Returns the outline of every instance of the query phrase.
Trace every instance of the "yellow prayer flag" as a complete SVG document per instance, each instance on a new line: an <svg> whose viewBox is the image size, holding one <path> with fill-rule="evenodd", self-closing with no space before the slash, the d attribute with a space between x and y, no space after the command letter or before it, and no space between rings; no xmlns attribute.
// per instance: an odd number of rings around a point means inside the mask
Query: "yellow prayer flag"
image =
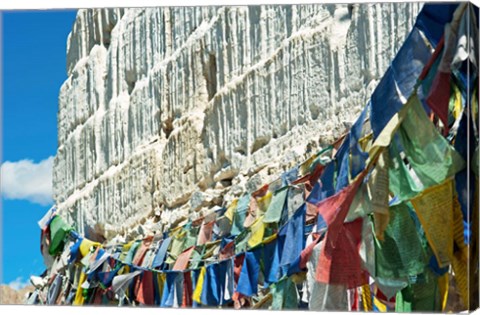
<svg viewBox="0 0 480 315"><path fill-rule="evenodd" d="M101 244L100 243L91 241L87 239L83 239L80 245L80 249L79 247L80 252L84 258L88 253L89 253L92 246L101 246Z"/></svg>
<svg viewBox="0 0 480 315"><path fill-rule="evenodd" d="M231 221L229 222L233 222L234 214L235 211L237 207L238 201L238 199L234 199L231 203L229 207L227 209L224 215L226 217Z"/></svg>
<svg viewBox="0 0 480 315"><path fill-rule="evenodd" d="M438 280L438 286L439 288L441 301L440 302L441 306L441 310L444 311L446 307L448 298L449 282L449 273L445 273L444 275L439 277Z"/></svg>
<svg viewBox="0 0 480 315"><path fill-rule="evenodd" d="M263 221L263 216L259 216L255 221L250 228L251 230L251 236L249 240L248 241L248 245L252 248L262 243L263 238L265 229L265 225Z"/></svg>
<svg viewBox="0 0 480 315"><path fill-rule="evenodd" d="M374 298L374 304L380 313L381 312L387 312L387 306L375 297Z"/></svg>
<svg viewBox="0 0 480 315"><path fill-rule="evenodd" d="M163 293L164 284L166 280L166 274L162 272L158 272L157 275L157 281L158 285L157 288L158 292L158 296L162 297Z"/></svg>
<svg viewBox="0 0 480 315"><path fill-rule="evenodd" d="M128 243L123 245L122 249L125 251L128 251L134 243L135 241L133 240L129 242Z"/></svg>
<svg viewBox="0 0 480 315"><path fill-rule="evenodd" d="M371 296L370 284L366 284L361 287L361 293L364 311L371 312L369 311L373 311Z"/></svg>
<svg viewBox="0 0 480 315"><path fill-rule="evenodd" d="M307 273L308 272L298 272L300 273L295 273L290 276L290 280L291 279L293 283L298 284L296 285L304 283L306 281Z"/></svg>
<svg viewBox="0 0 480 315"><path fill-rule="evenodd" d="M300 165L299 170L299 175L302 176L308 174L310 171L310 167L313 162L317 157L317 155L313 155Z"/></svg>
<svg viewBox="0 0 480 315"><path fill-rule="evenodd" d="M86 279L87 278L85 273L82 271L80 276L78 285L77 289L73 303L73 305L83 305L84 301L83 293L83 289L82 286Z"/></svg>
<svg viewBox="0 0 480 315"><path fill-rule="evenodd" d="M461 253L461 257L466 261L468 260L468 248L465 243L464 238L464 229L463 216L460 203L455 195L454 199L453 204L454 213L453 211L453 236L455 244L458 249Z"/></svg>
<svg viewBox="0 0 480 315"><path fill-rule="evenodd" d="M478 118L479 106L477 95L478 93L478 88L476 88L474 93L472 93L471 107L472 117L474 120L476 122Z"/></svg>
<svg viewBox="0 0 480 315"><path fill-rule="evenodd" d="M467 271L467 267L468 263L462 259L460 252L453 256L452 263L453 270L455 275L455 282L459 293L461 298L464 305L469 306L469 289Z"/></svg>
<svg viewBox="0 0 480 315"><path fill-rule="evenodd" d="M461 92L457 86L455 85L457 84L452 84L454 91L453 95L452 96L454 99L454 104L452 113L454 118L457 119L459 118L462 113L463 109L462 102L462 97Z"/></svg>
<svg viewBox="0 0 480 315"><path fill-rule="evenodd" d="M375 235L378 240L383 241L384 241L384 233L387 227L390 220L390 215L388 212L384 214L385 213L379 213L375 212L373 213L374 219Z"/></svg>
<svg viewBox="0 0 480 315"><path fill-rule="evenodd" d="M394 135L398 129L408 113L408 109L416 102L420 102L417 95L413 94L408 101L390 120L382 130L372 145L369 151L369 157L366 168L370 168L372 162L374 162L378 156L383 150L389 146Z"/></svg>
<svg viewBox="0 0 480 315"><path fill-rule="evenodd" d="M437 259L439 266L443 268L449 265L453 254L453 181L451 178L438 185L428 188L411 200L420 221L425 231L426 237Z"/></svg>
<svg viewBox="0 0 480 315"><path fill-rule="evenodd" d="M201 297L204 280L206 273L206 267L202 267L199 275L195 289L193 293L193 297L192 297L194 301L201 304Z"/></svg>
<svg viewBox="0 0 480 315"><path fill-rule="evenodd" d="M257 198L258 211L257 215L261 215L265 213L267 210L269 206L273 195L271 191L268 191L265 195L259 198Z"/></svg>
<svg viewBox="0 0 480 315"><path fill-rule="evenodd" d="M184 226L180 225L176 227L175 227L171 229L170 228L169 235L171 237L175 237L180 238L182 237L178 237L178 236L183 233L182 232L183 227ZM184 232L183 234L185 234Z"/></svg>
<svg viewBox="0 0 480 315"><path fill-rule="evenodd" d="M265 239L264 238L262 242L263 244L267 244L269 243L277 238L277 234L276 233L272 235L267 237Z"/></svg>
<svg viewBox="0 0 480 315"><path fill-rule="evenodd" d="M364 152L368 152L372 146L373 134L371 131L370 133L365 136L361 138L360 138L358 142L361 148Z"/></svg>
<svg viewBox="0 0 480 315"><path fill-rule="evenodd" d="M273 296L271 292L269 292L269 293L262 297L257 303L252 306L252 309L257 309L266 308L266 305L267 307L269 303L270 305L273 297Z"/></svg>

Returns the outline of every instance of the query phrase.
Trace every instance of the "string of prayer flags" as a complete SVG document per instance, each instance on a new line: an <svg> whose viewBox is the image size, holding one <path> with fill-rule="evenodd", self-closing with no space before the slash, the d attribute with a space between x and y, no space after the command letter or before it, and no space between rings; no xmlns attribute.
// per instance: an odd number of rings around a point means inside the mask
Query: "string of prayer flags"
<svg viewBox="0 0 480 315"><path fill-rule="evenodd" d="M468 291L474 274L467 271L468 258L478 261L478 251L470 248L479 241L471 232L477 226L468 218L479 218L467 189L472 176L465 164L478 152L478 127L467 106L466 72L457 65L465 60L474 65L469 48L456 45L451 64L445 62L452 40L448 36L442 41L443 25L451 20L457 4L437 11L427 4L420 14L414 28L351 129L336 141L304 162L285 171L275 180L197 218L182 218L173 223L170 230L123 244L103 245L81 237L62 221L53 208L40 220L42 254L50 258L44 284L39 284L31 300L49 304L154 305L166 307L218 307L287 309L306 308L313 310L352 310L397 311L445 310L449 296L448 277L452 276L464 303L470 304L472 293ZM425 104L425 96L443 93L440 104L445 126L427 116L432 112ZM443 66L453 66L448 89L439 92L434 79ZM464 34L465 20L463 16L456 36ZM447 139L438 130L446 126L451 128ZM442 31L432 30L433 25L442 27ZM440 40L433 56L432 51Z"/></svg>
<svg viewBox="0 0 480 315"><path fill-rule="evenodd" d="M476 15L472 12L468 12L468 7L466 3L461 3L454 12L452 21L448 23L445 29L445 45L442 57L440 61L439 66L428 97L426 101L429 106L442 121L447 135L449 127L449 103L451 91L451 84L452 70L458 71L462 63L468 59L475 68L477 64L474 51L474 48L467 48L465 42L471 36L475 29L469 30L469 19ZM475 44L475 39L470 42Z"/></svg>

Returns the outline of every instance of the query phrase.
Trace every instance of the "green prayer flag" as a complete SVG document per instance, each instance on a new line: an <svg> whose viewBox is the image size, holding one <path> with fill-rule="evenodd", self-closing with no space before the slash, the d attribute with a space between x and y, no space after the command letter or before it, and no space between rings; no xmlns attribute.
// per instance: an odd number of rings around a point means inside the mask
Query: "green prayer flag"
<svg viewBox="0 0 480 315"><path fill-rule="evenodd" d="M440 292L438 286L438 277L431 272L427 271L424 275L425 276L424 281L413 284L411 284L397 293L395 312L414 312L427 311L429 312L441 310L441 301Z"/></svg>
<svg viewBox="0 0 480 315"><path fill-rule="evenodd" d="M182 251L183 251L188 248L196 245L200 227L191 227L191 228L187 230L187 232L184 243L182 247Z"/></svg>
<svg viewBox="0 0 480 315"><path fill-rule="evenodd" d="M288 186L286 186L276 191L272 197L272 199L268 208L265 214L265 216L263 220L264 223L277 223L280 221L281 217L288 191Z"/></svg>
<svg viewBox="0 0 480 315"><path fill-rule="evenodd" d="M434 125L429 120L418 98L414 96L409 101L407 113L393 141L389 147L389 153L390 157L389 166L389 190L401 201L405 201L411 199L416 196L425 189L443 182L465 168L465 162L460 155L436 129ZM404 160L407 160L411 168L406 165Z"/></svg>
<svg viewBox="0 0 480 315"><path fill-rule="evenodd" d="M51 242L49 248L49 254L53 256L57 255L62 251L65 244L65 238L67 234L72 228L66 223L65 223L61 217L57 215L52 220L50 223L50 228Z"/></svg>
<svg viewBox="0 0 480 315"><path fill-rule="evenodd" d="M409 162L425 188L439 184L465 168L465 162L460 155L438 131L428 118L417 96L411 98L412 103L406 116L402 123L398 133Z"/></svg>
<svg viewBox="0 0 480 315"><path fill-rule="evenodd" d="M167 264L173 264L176 260L178 256L182 251L184 247L184 244L186 240L186 232L184 231L180 231L177 235L173 236L172 239L169 250L168 251L168 256L165 262Z"/></svg>
<svg viewBox="0 0 480 315"><path fill-rule="evenodd" d="M201 265L202 261L205 251L205 245L199 245L201 246L196 246L195 250L193 251L191 256L190 259L190 268L193 269L197 269Z"/></svg>
<svg viewBox="0 0 480 315"><path fill-rule="evenodd" d="M246 230L244 230L234 239L235 245L235 252L236 254L247 251L248 241L250 238L250 232L247 228Z"/></svg>
<svg viewBox="0 0 480 315"><path fill-rule="evenodd" d="M246 194L239 199L237 207L234 213L233 221L231 231L230 233L235 236L240 234L244 229L243 225L246 218L250 203L250 194Z"/></svg>
<svg viewBox="0 0 480 315"><path fill-rule="evenodd" d="M347 222L351 222L359 218L363 218L367 216L374 211L373 209L370 197L369 197L367 185L361 185L357 191L348 212L347 216L345 220Z"/></svg>
<svg viewBox="0 0 480 315"><path fill-rule="evenodd" d="M296 286L294 282L288 277L283 277L285 278L279 280L278 282L271 285L272 299L272 303L271 308L272 310L293 309L298 309L298 300Z"/></svg>
<svg viewBox="0 0 480 315"><path fill-rule="evenodd" d="M405 277L422 273L427 265L427 258L413 220L409 212L408 206L404 203L389 208L390 219L384 234L384 240L382 241L375 239L376 272L376 276L387 279L400 279Z"/></svg>
<svg viewBox="0 0 480 315"><path fill-rule="evenodd" d="M140 246L141 245L141 241L139 239L132 244L123 261L126 264L131 264L132 262L136 252Z"/></svg>
<svg viewBox="0 0 480 315"><path fill-rule="evenodd" d="M390 159L389 164L389 188L392 193L396 196L399 201L403 201L411 199L422 191L421 183L416 182L412 177L408 169L400 155L398 148L397 149L395 140L389 148L389 155Z"/></svg>

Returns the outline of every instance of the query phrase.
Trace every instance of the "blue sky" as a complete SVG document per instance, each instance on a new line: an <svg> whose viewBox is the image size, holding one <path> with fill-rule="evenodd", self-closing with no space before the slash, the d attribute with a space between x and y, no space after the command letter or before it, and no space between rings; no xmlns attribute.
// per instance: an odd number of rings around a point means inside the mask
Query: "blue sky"
<svg viewBox="0 0 480 315"><path fill-rule="evenodd" d="M66 72L66 40L75 20L76 10L59 11L5 11L1 13L2 59L2 182L2 219L1 236L2 254L0 282L17 287L28 280L30 275L39 275L44 269L43 259L40 253L40 232L37 222L51 206L51 166L57 147L57 121L58 95L60 87L67 77Z"/></svg>

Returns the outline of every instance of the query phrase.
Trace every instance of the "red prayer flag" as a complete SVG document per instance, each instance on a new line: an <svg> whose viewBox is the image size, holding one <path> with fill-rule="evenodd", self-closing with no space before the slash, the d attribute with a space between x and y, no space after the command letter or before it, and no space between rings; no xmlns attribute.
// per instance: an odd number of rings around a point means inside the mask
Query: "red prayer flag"
<svg viewBox="0 0 480 315"><path fill-rule="evenodd" d="M219 254L219 259L220 261L231 257L235 255L235 243L236 242L232 241L228 243L222 248Z"/></svg>
<svg viewBox="0 0 480 315"><path fill-rule="evenodd" d="M247 215L243 224L244 227L247 228L251 226L255 220L258 207L258 205L256 200L257 199L252 196L250 199L250 201L249 206L247 211Z"/></svg>
<svg viewBox="0 0 480 315"><path fill-rule="evenodd" d="M245 259L245 254L242 254L234 258L234 282L237 283L239 283L238 282L242 268L244 259Z"/></svg>
<svg viewBox="0 0 480 315"><path fill-rule="evenodd" d="M339 231L336 246L332 248L332 243L327 241L329 236L330 230L326 233L326 239L322 247L316 271L316 278L319 282L331 284L345 285L349 288L357 287L368 283L368 274L361 266L361 260L359 252L362 233L363 219L360 218L352 222L346 223L340 226L340 233Z"/></svg>
<svg viewBox="0 0 480 315"><path fill-rule="evenodd" d="M183 274L184 278L183 291L182 303L181 307L191 307L192 305L192 298L193 292L192 281L190 272L186 272Z"/></svg>
<svg viewBox="0 0 480 315"><path fill-rule="evenodd" d="M212 236L213 229L215 222L216 221L212 221L207 223L204 222L201 227L199 233L197 241L197 245L202 245L210 241Z"/></svg>
<svg viewBox="0 0 480 315"><path fill-rule="evenodd" d="M132 261L132 264L135 265L141 265L144 257L152 242L153 238L152 236L151 236L147 238L143 240L143 241L139 248L136 252Z"/></svg>
<svg viewBox="0 0 480 315"><path fill-rule="evenodd" d="M256 191L252 193L252 197L255 198L257 198L265 196L268 191L270 185L266 184Z"/></svg>
<svg viewBox="0 0 480 315"><path fill-rule="evenodd" d="M312 234L313 239L312 243L307 246L301 253L300 257L300 261L299 265L300 269L305 269L306 267L306 265L312 254L314 248L318 243L321 237L321 235L319 234Z"/></svg>
<svg viewBox="0 0 480 315"><path fill-rule="evenodd" d="M368 168L361 173L354 182L336 194L323 200L317 204L317 210L327 224L329 236L326 240L326 242L330 242L330 247L335 247L335 242L347 215L356 193L363 180L364 176L367 174Z"/></svg>
<svg viewBox="0 0 480 315"><path fill-rule="evenodd" d="M188 247L185 251L180 254L175 262L174 266L173 266L172 270L181 271L187 269L187 267L189 263L190 258L195 248L195 246Z"/></svg>
<svg viewBox="0 0 480 315"><path fill-rule="evenodd" d="M135 288L136 300L140 303L147 305L154 305L154 299L153 276L153 272L149 270L145 270L141 275L137 277L136 287Z"/></svg>
<svg viewBox="0 0 480 315"><path fill-rule="evenodd" d="M446 72L438 71L432 83L431 89L426 101L428 105L432 110L439 118L442 122L445 127L445 133L448 134L448 116L450 96L450 88L451 72Z"/></svg>
<svg viewBox="0 0 480 315"><path fill-rule="evenodd" d="M434 52L431 57L429 61L424 67L419 77L419 80L424 80L430 70L432 66L440 55L440 54L443 49L444 45L444 37L442 34L442 36L436 47Z"/></svg>
<svg viewBox="0 0 480 315"><path fill-rule="evenodd" d="M92 304L95 305L101 305L102 303L102 298L106 291L99 287L98 286L95 290L93 302ZM59 297L61 296L60 294Z"/></svg>

